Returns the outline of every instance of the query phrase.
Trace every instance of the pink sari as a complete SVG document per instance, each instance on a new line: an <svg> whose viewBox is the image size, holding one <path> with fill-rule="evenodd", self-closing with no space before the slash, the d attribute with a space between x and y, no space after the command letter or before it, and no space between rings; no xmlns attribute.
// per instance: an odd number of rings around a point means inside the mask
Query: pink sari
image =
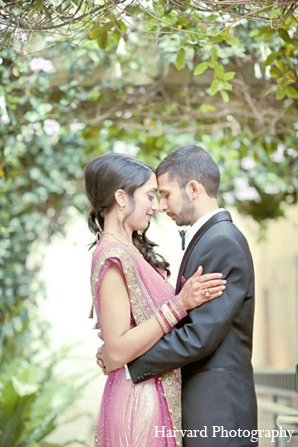
<svg viewBox="0 0 298 447"><path fill-rule="evenodd" d="M150 379L135 386L127 374L126 368L124 367L109 374L105 387L97 427L95 447L176 447L181 445L181 391L180 370L175 370L157 378ZM130 300L132 325L137 325L151 317L162 302L173 295L173 289L167 281L140 256L135 253L133 249L111 241L102 241L97 247L93 255L91 274L91 280L93 303L98 317L100 313L100 303L99 288L104 274L112 263L116 263L122 271L127 284ZM179 431L174 432L174 428Z"/></svg>

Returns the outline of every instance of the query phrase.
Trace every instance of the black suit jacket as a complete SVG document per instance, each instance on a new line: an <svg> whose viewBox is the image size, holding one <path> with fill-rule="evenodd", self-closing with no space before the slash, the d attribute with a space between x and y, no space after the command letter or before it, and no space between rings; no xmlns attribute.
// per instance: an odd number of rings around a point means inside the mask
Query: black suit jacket
<svg viewBox="0 0 298 447"><path fill-rule="evenodd" d="M182 368L182 394L183 430L204 430L203 436L184 437L184 447L238 447L257 446L258 442L253 434L257 427L257 408L251 360L254 310L254 272L252 259L246 239L233 223L229 212L223 211L213 216L196 234L185 252L178 277L176 292L180 291L182 274L186 280L202 265L205 273L212 272L221 272L227 280L226 288L222 296L190 311L188 315L175 329L165 336L146 353L128 365L132 380L137 383L176 368Z"/></svg>

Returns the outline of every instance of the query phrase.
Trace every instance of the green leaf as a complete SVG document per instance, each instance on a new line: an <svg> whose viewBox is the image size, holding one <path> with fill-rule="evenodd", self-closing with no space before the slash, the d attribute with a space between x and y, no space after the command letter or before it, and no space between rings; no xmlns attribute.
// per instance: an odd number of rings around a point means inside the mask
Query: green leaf
<svg viewBox="0 0 298 447"><path fill-rule="evenodd" d="M278 86L277 88L276 99L279 100L283 99L285 97L286 93L287 93L285 88L282 86Z"/></svg>
<svg viewBox="0 0 298 447"><path fill-rule="evenodd" d="M101 26L94 28L89 34L89 38L92 40L96 40L99 47L104 50L107 48L108 42L108 34L109 32L114 26L112 22L108 22Z"/></svg>
<svg viewBox="0 0 298 447"><path fill-rule="evenodd" d="M120 20L119 20L116 22L118 27L122 32L126 32L127 30L127 26L124 21Z"/></svg>
<svg viewBox="0 0 298 447"><path fill-rule="evenodd" d="M274 67L271 67L270 71L270 75L274 78L279 78L283 75L282 74L279 70Z"/></svg>
<svg viewBox="0 0 298 447"><path fill-rule="evenodd" d="M214 67L215 77L221 79L224 74L224 66L218 62L217 61L214 63Z"/></svg>
<svg viewBox="0 0 298 447"><path fill-rule="evenodd" d="M108 30L103 31L105 32L100 33L102 34L97 38L97 43L100 49L105 50L107 48L108 44Z"/></svg>
<svg viewBox="0 0 298 447"><path fill-rule="evenodd" d="M200 111L204 114L209 114L215 112L217 109L217 107L211 104L202 104L200 107Z"/></svg>
<svg viewBox="0 0 298 447"><path fill-rule="evenodd" d="M225 81L223 82L222 83L222 88L225 90L233 90L233 88L232 84L228 83L230 82Z"/></svg>
<svg viewBox="0 0 298 447"><path fill-rule="evenodd" d="M292 73L294 72L289 70L284 73L284 78L285 84L292 84L296 82L296 77L294 73Z"/></svg>
<svg viewBox="0 0 298 447"><path fill-rule="evenodd" d="M228 93L226 91L222 90L223 91L220 91L221 96L225 103L226 101L226 103L229 102L230 99Z"/></svg>
<svg viewBox="0 0 298 447"><path fill-rule="evenodd" d="M222 80L224 81L228 81L234 78L234 77L236 73L237 72L227 72L222 76Z"/></svg>
<svg viewBox="0 0 298 447"><path fill-rule="evenodd" d="M176 60L176 67L179 71L180 70L185 67L185 62L186 54L184 48L180 48L180 49L177 55Z"/></svg>
<svg viewBox="0 0 298 447"><path fill-rule="evenodd" d="M216 22L218 19L218 15L216 14L210 14L212 15L208 15L208 22L211 23Z"/></svg>
<svg viewBox="0 0 298 447"><path fill-rule="evenodd" d="M225 41L231 46L236 46L240 44L240 42L238 38L232 37L234 38L230 38Z"/></svg>
<svg viewBox="0 0 298 447"><path fill-rule="evenodd" d="M258 34L264 39L267 40L274 36L276 34L276 30L269 27L265 27L261 29Z"/></svg>
<svg viewBox="0 0 298 447"><path fill-rule="evenodd" d="M28 396L34 394L38 390L38 386L35 382L35 384L32 384L21 381L16 377L12 377L12 382L15 392L16 390L17 395L21 397Z"/></svg>
<svg viewBox="0 0 298 447"><path fill-rule="evenodd" d="M201 63L197 65L194 71L194 75L200 75L204 73L208 68L209 67L209 63L207 62L201 62Z"/></svg>
<svg viewBox="0 0 298 447"><path fill-rule="evenodd" d="M286 42L287 43L292 44L293 42L293 41L290 36L288 32L283 28L279 28L278 33L280 38Z"/></svg>
<svg viewBox="0 0 298 447"><path fill-rule="evenodd" d="M33 4L32 8L39 11L42 9L43 4L43 0L35 0L34 4Z"/></svg>
<svg viewBox="0 0 298 447"><path fill-rule="evenodd" d="M298 91L293 87L290 86L286 88L286 92L291 98L298 99Z"/></svg>
<svg viewBox="0 0 298 447"><path fill-rule="evenodd" d="M220 83L218 79L214 79L211 84L210 89L210 95L212 96L214 95L219 91Z"/></svg>
<svg viewBox="0 0 298 447"><path fill-rule="evenodd" d="M225 39L229 39L230 37L230 32L231 28L230 26L226 28L225 29L223 33L225 37Z"/></svg>
<svg viewBox="0 0 298 447"><path fill-rule="evenodd" d="M118 29L114 29L112 32L113 47L116 48L117 48L118 45L122 36L122 34Z"/></svg>
<svg viewBox="0 0 298 447"><path fill-rule="evenodd" d="M273 65L271 64L275 61L279 54L279 52L272 52L267 58L264 63L264 66Z"/></svg>
<svg viewBox="0 0 298 447"><path fill-rule="evenodd" d="M219 43L223 41L224 39L224 37L221 33L220 35L213 37L209 39L209 42L213 44L215 43Z"/></svg>
<svg viewBox="0 0 298 447"><path fill-rule="evenodd" d="M15 8L12 8L13 13L16 15L21 15L23 12L24 14L25 8L23 9L17 7L13 7Z"/></svg>
<svg viewBox="0 0 298 447"><path fill-rule="evenodd" d="M89 37L91 40L95 40L101 35L102 31L102 27L97 27L93 29L89 32Z"/></svg>
<svg viewBox="0 0 298 447"><path fill-rule="evenodd" d="M277 60L276 64L277 68L278 68L282 71L286 71L288 67L287 66L283 60L279 59L280 60Z"/></svg>
<svg viewBox="0 0 298 447"><path fill-rule="evenodd" d="M270 31L270 27L269 26L265 26L261 28L260 29L255 31L256 35L260 37L261 37L266 33L269 31Z"/></svg>
<svg viewBox="0 0 298 447"><path fill-rule="evenodd" d="M211 55L213 60L217 60L218 58L218 51L216 47L214 46L212 46L211 49Z"/></svg>

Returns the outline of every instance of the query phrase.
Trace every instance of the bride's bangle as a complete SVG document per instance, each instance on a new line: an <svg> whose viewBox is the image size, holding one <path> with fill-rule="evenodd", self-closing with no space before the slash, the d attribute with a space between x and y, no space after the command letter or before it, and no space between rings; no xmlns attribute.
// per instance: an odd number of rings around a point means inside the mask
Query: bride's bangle
<svg viewBox="0 0 298 447"><path fill-rule="evenodd" d="M171 331L174 326L187 315L187 313L180 301L176 295L170 299L164 302L156 313L155 315L157 319L165 334Z"/></svg>

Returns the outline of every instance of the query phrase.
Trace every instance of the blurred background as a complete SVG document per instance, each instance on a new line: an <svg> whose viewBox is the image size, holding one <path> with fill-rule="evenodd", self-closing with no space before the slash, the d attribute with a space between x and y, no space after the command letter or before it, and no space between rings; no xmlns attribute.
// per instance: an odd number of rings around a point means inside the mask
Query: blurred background
<svg viewBox="0 0 298 447"><path fill-rule="evenodd" d="M10 1L0 2L0 354L0 447L36 447L92 445L93 428L105 379L96 365L95 353L100 341L90 319L91 296L89 282L91 237L86 224L89 208L84 191L84 167L91 158L110 151L130 154L155 165L177 145L199 144L209 151L221 169L220 205L230 210L236 223L249 240L255 263L257 294L253 357L260 412L260 427L273 427L286 424L297 429L297 332L298 322L297 285L298 98L297 69L298 54L297 29L297 2L228 1L150 1L74 0ZM173 267L171 280L174 284L181 255L179 234L173 222L161 215L151 225L152 238ZM277 439L278 447L288 440Z"/></svg>

